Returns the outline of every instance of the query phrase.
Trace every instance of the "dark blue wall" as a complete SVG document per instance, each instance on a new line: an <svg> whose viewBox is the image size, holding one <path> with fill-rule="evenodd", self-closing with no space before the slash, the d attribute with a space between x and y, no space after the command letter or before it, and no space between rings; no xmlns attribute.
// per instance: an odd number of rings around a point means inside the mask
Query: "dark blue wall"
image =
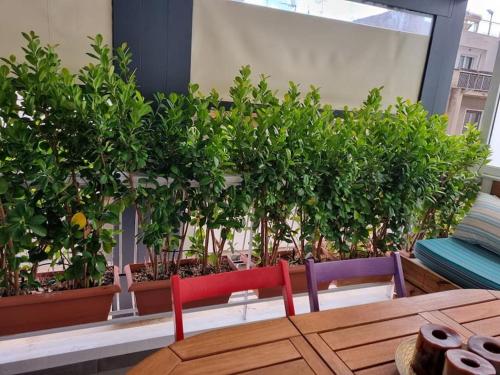
<svg viewBox="0 0 500 375"><path fill-rule="evenodd" d="M156 91L169 92L173 91L186 92L190 77L192 15L193 0L113 0L113 44L116 48L124 42L128 44L133 54L133 61L140 87L143 94L149 97Z"/></svg>

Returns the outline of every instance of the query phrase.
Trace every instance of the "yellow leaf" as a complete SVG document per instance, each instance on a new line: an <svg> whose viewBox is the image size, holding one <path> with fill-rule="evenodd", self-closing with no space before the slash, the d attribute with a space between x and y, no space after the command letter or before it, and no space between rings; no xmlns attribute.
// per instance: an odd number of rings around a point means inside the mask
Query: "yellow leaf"
<svg viewBox="0 0 500 375"><path fill-rule="evenodd" d="M79 227L79 229L83 229L86 225L87 221L86 217L82 212L78 212L74 214L71 220L71 224Z"/></svg>

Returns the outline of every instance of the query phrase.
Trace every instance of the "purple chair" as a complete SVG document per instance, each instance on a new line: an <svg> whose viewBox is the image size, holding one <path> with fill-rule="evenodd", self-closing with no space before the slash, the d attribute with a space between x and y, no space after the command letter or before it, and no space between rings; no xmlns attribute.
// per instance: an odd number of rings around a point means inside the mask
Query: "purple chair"
<svg viewBox="0 0 500 375"><path fill-rule="evenodd" d="M383 257L356 259L340 261L333 261L321 263L316 263L310 258L306 263L306 270L310 307L311 312L319 311L319 306L317 284L323 282L360 277L394 275L395 288L397 297L406 297L406 291L402 267L399 252L393 252L390 257Z"/></svg>

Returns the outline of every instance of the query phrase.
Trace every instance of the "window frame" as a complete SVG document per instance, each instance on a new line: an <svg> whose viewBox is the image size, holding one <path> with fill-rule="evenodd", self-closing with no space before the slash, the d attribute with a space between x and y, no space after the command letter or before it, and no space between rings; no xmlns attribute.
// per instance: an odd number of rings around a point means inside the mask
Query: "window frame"
<svg viewBox="0 0 500 375"><path fill-rule="evenodd" d="M468 111L469 113L473 112L477 114L479 114L479 121L473 123L477 124L477 128L479 129L484 112L484 110L474 109L476 108L465 108L464 117L462 126L463 130L465 130L465 126L469 123L472 123L470 122L466 122L467 115Z"/></svg>
<svg viewBox="0 0 500 375"><path fill-rule="evenodd" d="M461 70L465 70L469 71L474 70L474 65L476 60L476 56L471 55L467 54L460 54L458 60L457 68ZM466 61L466 59L470 59L470 66L469 68L465 68L462 63Z"/></svg>

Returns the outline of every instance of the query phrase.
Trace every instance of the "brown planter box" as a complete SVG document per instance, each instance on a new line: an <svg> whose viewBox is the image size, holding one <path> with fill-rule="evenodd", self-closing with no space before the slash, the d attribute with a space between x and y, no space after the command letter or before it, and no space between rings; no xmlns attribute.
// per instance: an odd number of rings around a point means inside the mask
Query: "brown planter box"
<svg viewBox="0 0 500 375"><path fill-rule="evenodd" d="M91 288L60 291L49 293L26 295L0 298L0 336L53 328L103 321L107 320L111 307L114 294L120 292L119 270L115 265L114 270L114 284Z"/></svg>
<svg viewBox="0 0 500 375"><path fill-rule="evenodd" d="M134 282L132 274L137 271L144 268L145 264L142 263L138 264L127 264L124 269L127 279L128 291L134 294L138 315L145 315L172 311L171 290L171 284L170 280L163 280L139 282ZM231 294L219 296L213 298L190 302L183 305L183 308L191 308L214 305L228 303ZM191 262L194 260L186 259L182 262ZM228 260L233 269L236 270L232 262Z"/></svg>
<svg viewBox="0 0 500 375"><path fill-rule="evenodd" d="M292 286L292 294L305 293L308 291L307 284L307 280L305 270L305 265L297 265L295 266L290 266L289 269L290 278ZM268 298L274 297L282 295L282 287L273 287L271 288L264 288L256 290L255 291L259 299ZM330 284L329 282L318 283L318 290L327 290Z"/></svg>
<svg viewBox="0 0 500 375"><path fill-rule="evenodd" d="M416 259L410 258L409 254L402 254L401 261L405 280L410 287L414 287L419 291L426 293L433 293L457 289L460 289L460 287L426 267Z"/></svg>

